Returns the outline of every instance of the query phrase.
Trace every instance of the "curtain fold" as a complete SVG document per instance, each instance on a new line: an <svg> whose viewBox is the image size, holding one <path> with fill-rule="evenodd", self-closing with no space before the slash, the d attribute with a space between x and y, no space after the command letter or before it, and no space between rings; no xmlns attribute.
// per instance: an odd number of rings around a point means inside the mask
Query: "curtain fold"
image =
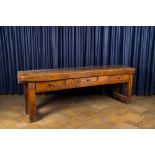
<svg viewBox="0 0 155 155"><path fill-rule="evenodd" d="M31 27L27 26L23 27L0 27L0 94L19 94L23 92L21 85L18 85L17 80L17 70L23 70L57 68L62 68L86 66L121 65L131 66L136 68L136 72L134 76L133 90L133 94L138 95L151 95L155 94L155 27L119 27L115 26L109 27L92 27L88 26L78 27L57 27L49 26L37 27L39 26Z"/></svg>

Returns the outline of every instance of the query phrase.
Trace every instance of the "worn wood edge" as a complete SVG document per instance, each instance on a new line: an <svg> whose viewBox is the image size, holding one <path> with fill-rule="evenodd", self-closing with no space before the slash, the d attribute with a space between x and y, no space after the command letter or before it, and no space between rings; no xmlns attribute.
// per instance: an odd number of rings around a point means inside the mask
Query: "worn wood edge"
<svg viewBox="0 0 155 155"><path fill-rule="evenodd" d="M62 68L50 69L38 69L32 70L34 69L30 70L20 70L17 72L22 73L26 73L27 71L30 72L37 72L44 71L42 72L51 71L55 71L62 70L60 71L69 70L67 71L74 70L81 70L85 71L87 68L87 70L92 69L97 70L101 70L116 69L124 69L133 70L134 68L129 66L119 65L106 65L102 66L91 66L77 67Z"/></svg>
<svg viewBox="0 0 155 155"><path fill-rule="evenodd" d="M120 70L122 71L94 71L96 72L92 71L89 71L73 73L61 73L55 74L55 73L50 75L50 74L45 75L47 76L42 75L29 75L23 76L25 75L19 75L18 73L18 83L29 82L40 82L52 80L54 81L55 80L60 80L76 78L84 78L98 76L103 76L122 75L126 74L130 75L129 74L133 75L133 71L130 71L130 73L127 69L127 71ZM44 78L42 77L44 76Z"/></svg>

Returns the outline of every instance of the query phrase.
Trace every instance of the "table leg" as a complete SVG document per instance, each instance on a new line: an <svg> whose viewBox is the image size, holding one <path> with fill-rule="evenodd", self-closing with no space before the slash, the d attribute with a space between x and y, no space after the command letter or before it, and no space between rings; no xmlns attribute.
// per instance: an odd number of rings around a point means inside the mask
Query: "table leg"
<svg viewBox="0 0 155 155"><path fill-rule="evenodd" d="M28 83L24 83L24 90L25 104L25 114L28 114L28 108L29 110L28 105Z"/></svg>
<svg viewBox="0 0 155 155"><path fill-rule="evenodd" d="M35 83L28 83L28 100L29 112L29 116L30 122L35 122L36 120L36 100L35 87Z"/></svg>
<svg viewBox="0 0 155 155"><path fill-rule="evenodd" d="M129 80L126 85L125 88L125 94L127 98L127 102L130 102L132 94L132 87L133 79L133 75L128 75L130 76Z"/></svg>

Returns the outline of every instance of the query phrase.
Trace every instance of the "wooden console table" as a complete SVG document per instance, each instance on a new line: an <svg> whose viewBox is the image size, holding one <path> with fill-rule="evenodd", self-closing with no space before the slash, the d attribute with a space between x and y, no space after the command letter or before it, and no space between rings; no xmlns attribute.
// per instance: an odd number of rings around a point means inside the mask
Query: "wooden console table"
<svg viewBox="0 0 155 155"><path fill-rule="evenodd" d="M133 75L135 71L135 69L130 67L122 66L104 66L102 67L90 67L72 68L52 69L34 70L22 71L18 71L18 82L24 84L25 104L25 114L29 114L30 122L34 122L37 120L36 117L36 93L40 92L53 91L66 89L82 87L93 86L109 84L115 84L113 90L114 88L114 91L113 96L125 102L128 102L132 94L132 87ZM125 95L121 95L119 91L119 84L121 83L126 83Z"/></svg>

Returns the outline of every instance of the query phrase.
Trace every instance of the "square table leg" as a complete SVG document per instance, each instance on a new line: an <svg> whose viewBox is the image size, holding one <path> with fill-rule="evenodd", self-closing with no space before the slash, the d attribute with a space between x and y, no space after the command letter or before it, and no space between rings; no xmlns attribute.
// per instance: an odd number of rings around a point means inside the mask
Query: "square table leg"
<svg viewBox="0 0 155 155"><path fill-rule="evenodd" d="M35 122L36 120L36 100L35 87L35 83L28 83L28 102L29 112L29 116L30 122Z"/></svg>
<svg viewBox="0 0 155 155"><path fill-rule="evenodd" d="M27 115L29 110L27 109L29 109L28 106L28 83L24 83L24 90L25 104L25 114Z"/></svg>
<svg viewBox="0 0 155 155"><path fill-rule="evenodd" d="M125 94L127 98L127 103L129 103L131 99L132 93L132 87L133 79L133 75L128 75L130 76L129 80L126 85L125 88Z"/></svg>

